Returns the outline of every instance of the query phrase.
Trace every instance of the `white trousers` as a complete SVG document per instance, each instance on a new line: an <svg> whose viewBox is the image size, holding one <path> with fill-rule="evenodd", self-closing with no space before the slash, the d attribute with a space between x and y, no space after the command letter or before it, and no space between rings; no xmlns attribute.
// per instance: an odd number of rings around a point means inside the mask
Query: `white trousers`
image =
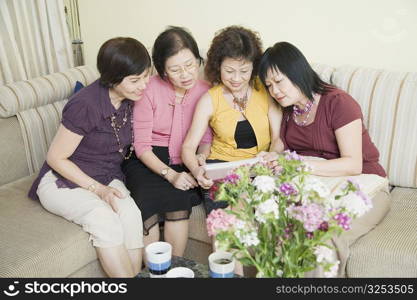
<svg viewBox="0 0 417 300"><path fill-rule="evenodd" d="M82 188L58 188L56 184L57 177L50 171L43 176L38 187L37 192L41 203L44 208L50 212L82 226L83 230L89 233L95 247L107 248L118 246L124 244L127 249L135 249L143 247L143 233L141 212L130 195L130 193L122 182L116 179L108 185L117 189L125 195L125 198L117 200L118 213L114 212L110 205L105 202L92 192Z"/></svg>

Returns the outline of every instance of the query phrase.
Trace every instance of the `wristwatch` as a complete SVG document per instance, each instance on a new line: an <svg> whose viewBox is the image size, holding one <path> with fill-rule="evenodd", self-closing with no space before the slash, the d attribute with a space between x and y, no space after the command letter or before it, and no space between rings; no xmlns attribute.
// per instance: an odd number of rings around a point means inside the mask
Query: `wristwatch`
<svg viewBox="0 0 417 300"><path fill-rule="evenodd" d="M160 171L161 176L165 178L168 173L168 172L170 168L168 167L163 169Z"/></svg>

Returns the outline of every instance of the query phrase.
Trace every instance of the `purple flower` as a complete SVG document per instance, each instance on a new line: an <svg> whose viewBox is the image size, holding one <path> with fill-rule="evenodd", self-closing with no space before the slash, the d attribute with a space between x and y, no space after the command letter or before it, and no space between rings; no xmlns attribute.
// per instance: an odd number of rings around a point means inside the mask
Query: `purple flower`
<svg viewBox="0 0 417 300"><path fill-rule="evenodd" d="M228 175L224 178L224 182L228 183L235 184L239 181L240 177L238 174L234 173Z"/></svg>
<svg viewBox="0 0 417 300"><path fill-rule="evenodd" d="M345 230L350 230L350 228L351 218L347 215L343 213L339 213L335 215L334 218L337 222L339 226L343 228Z"/></svg>
<svg viewBox="0 0 417 300"><path fill-rule="evenodd" d="M312 239L314 237L314 233L310 232L308 232L307 231L306 236L308 239Z"/></svg>
<svg viewBox="0 0 417 300"><path fill-rule="evenodd" d="M294 151L292 152L288 150L287 150L283 152L285 153L285 159L288 160L296 160L301 161L303 160L302 157L301 157Z"/></svg>
<svg viewBox="0 0 417 300"><path fill-rule="evenodd" d="M284 183L279 187L279 191L283 194L287 196L296 194L298 193L297 191L292 184L288 183Z"/></svg>
<svg viewBox="0 0 417 300"><path fill-rule="evenodd" d="M319 227L319 230L327 232L329 227L329 225L327 221L325 221L321 223Z"/></svg>

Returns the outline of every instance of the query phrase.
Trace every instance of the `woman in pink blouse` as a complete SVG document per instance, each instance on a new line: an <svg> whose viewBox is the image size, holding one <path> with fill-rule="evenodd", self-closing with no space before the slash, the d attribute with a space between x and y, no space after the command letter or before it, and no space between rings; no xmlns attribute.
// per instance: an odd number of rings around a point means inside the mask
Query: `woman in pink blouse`
<svg viewBox="0 0 417 300"><path fill-rule="evenodd" d="M184 29L177 27L170 27L159 35L154 43L152 57L158 75L152 77L140 101L135 105L133 113L134 145L136 156L127 161L123 165L123 170L126 176L126 184L132 196L142 213L145 246L159 240L159 223L164 222L164 239L173 246L173 255L182 256L185 250L188 234L188 221L193 207L201 203L201 193L195 180L188 170L183 166L181 158L181 146L190 126L195 107L199 99L209 88L209 84L198 79L198 72L199 66L202 62L195 39ZM202 162L208 156L211 140L211 132L208 130L202 139L199 151Z"/></svg>

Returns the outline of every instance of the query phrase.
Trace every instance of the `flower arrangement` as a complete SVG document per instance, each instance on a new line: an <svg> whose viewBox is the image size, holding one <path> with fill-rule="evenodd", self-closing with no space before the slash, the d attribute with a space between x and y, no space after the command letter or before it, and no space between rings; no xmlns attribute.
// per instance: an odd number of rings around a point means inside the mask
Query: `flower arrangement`
<svg viewBox="0 0 417 300"><path fill-rule="evenodd" d="M337 275L339 261L334 256L329 242L332 237L350 229L351 221L367 212L373 206L367 196L361 191L358 183L350 179L335 191L331 191L321 181L310 176L308 166L298 154L287 151L277 157L279 169L270 167L265 163L239 167L226 177L214 184L210 191L212 199L228 201L229 208L213 210L207 217L207 227L209 235L215 237L218 248L235 253L236 258L244 265L253 266L257 269L257 277L302 277L306 273L322 265L325 277L333 277Z"/></svg>

